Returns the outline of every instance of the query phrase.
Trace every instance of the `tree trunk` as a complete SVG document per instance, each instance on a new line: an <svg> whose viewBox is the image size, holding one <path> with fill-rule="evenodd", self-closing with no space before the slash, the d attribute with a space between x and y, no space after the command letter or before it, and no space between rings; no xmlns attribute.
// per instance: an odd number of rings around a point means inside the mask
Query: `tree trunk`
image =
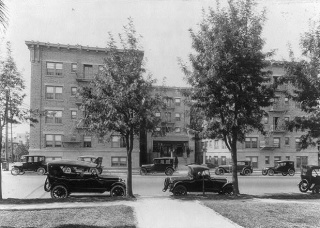
<svg viewBox="0 0 320 228"><path fill-rule="evenodd" d="M127 147L127 156L128 162L127 179L127 197L135 198L134 197L132 187L132 159L133 141L134 139L133 134L133 130L130 130L129 136L127 141L130 141L127 143L129 143Z"/></svg>
<svg viewBox="0 0 320 228"><path fill-rule="evenodd" d="M238 181L237 168L237 147L236 143L237 141L233 139L233 141L231 145L231 149L232 165L232 179L233 183L234 195L238 195L240 194L239 189Z"/></svg>
<svg viewBox="0 0 320 228"><path fill-rule="evenodd" d="M3 130L1 123L1 118L0 120L0 200L2 200L2 157L1 159L2 155L2 128Z"/></svg>

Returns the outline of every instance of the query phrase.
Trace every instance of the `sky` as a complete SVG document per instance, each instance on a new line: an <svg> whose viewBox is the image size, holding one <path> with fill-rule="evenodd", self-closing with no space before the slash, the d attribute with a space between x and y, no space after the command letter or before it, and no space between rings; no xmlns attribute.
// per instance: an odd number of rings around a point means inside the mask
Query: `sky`
<svg viewBox="0 0 320 228"><path fill-rule="evenodd" d="M23 75L26 85L26 91L27 97L24 103L24 107L29 107L30 101L30 87L31 67L29 51L24 41L34 41L54 43L100 47L106 47L109 31L116 36L123 31L123 26L127 24L129 16L133 19L137 32L142 35L141 44L145 53L146 69L158 80L158 84L163 84L164 79L167 86L188 86L185 80L177 59L181 58L184 62L188 62L188 56L192 51L191 46L192 42L189 29L197 30L202 18L202 9L215 8L216 0L22 0L3 0L8 7L9 25L2 40L11 42L14 58L20 71ZM320 0L258 0L258 11L266 7L267 13L267 18L262 36L266 40L264 51L276 50L274 60L288 60L288 43L292 48L298 58L300 54L299 43L300 35L309 29L310 20L320 20ZM23 132L28 131L28 125L15 127L14 132ZM226 6L227 0L220 0L221 4Z"/></svg>

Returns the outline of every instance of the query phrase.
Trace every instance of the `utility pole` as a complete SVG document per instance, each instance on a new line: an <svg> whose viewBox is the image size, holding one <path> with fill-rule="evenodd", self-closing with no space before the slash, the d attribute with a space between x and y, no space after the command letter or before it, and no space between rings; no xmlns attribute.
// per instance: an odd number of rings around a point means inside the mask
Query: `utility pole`
<svg viewBox="0 0 320 228"><path fill-rule="evenodd" d="M9 170L8 165L8 105L9 95L9 91L6 91L6 97L5 114L5 118L6 130L5 147L5 155L6 167L4 167L7 172Z"/></svg>

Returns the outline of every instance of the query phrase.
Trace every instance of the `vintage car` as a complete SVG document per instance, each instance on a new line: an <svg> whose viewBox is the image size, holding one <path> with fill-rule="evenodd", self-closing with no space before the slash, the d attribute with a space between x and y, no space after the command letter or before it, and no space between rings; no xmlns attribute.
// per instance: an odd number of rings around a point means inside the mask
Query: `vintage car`
<svg viewBox="0 0 320 228"><path fill-rule="evenodd" d="M291 176L293 176L295 174L294 161L290 161L286 160L284 161L276 161L276 162L275 166L271 167L267 167L262 170L262 175L267 175L272 176L275 174L279 174L280 172L283 176L287 176L288 174Z"/></svg>
<svg viewBox="0 0 320 228"><path fill-rule="evenodd" d="M80 156L76 159L80 161L90 162L96 164L96 167L94 167L98 170L99 174L101 174L103 170L102 162L103 158L102 157L98 157L89 155L82 155L84 156Z"/></svg>
<svg viewBox="0 0 320 228"><path fill-rule="evenodd" d="M153 164L149 164L143 165L140 167L140 173L141 175L145 175L148 173L164 173L169 176L171 176L175 170L174 167L174 158L170 157L164 157L160 158L156 158L153 160Z"/></svg>
<svg viewBox="0 0 320 228"><path fill-rule="evenodd" d="M59 161L53 161L48 163L47 166L48 171L46 180L44 186L44 190L51 193L51 198L66 198L72 193L99 193L110 192L110 196L125 196L126 192L126 185L124 181L120 178L115 176L105 175L100 175L96 173L89 172L90 169L93 169L97 166L93 163L84 162L80 161L61 160ZM62 170L69 170L70 168L71 172L65 172Z"/></svg>
<svg viewBox="0 0 320 228"><path fill-rule="evenodd" d="M298 183L299 189L302 192L312 191L314 193L319 193L320 191L320 166L312 165L306 165L308 166L303 165L301 171L301 180L299 184Z"/></svg>
<svg viewBox="0 0 320 228"><path fill-rule="evenodd" d="M209 168L201 165L188 165L188 175L184 177L167 177L164 182L164 186L163 191L167 191L167 189L175 195L185 195L189 192L211 192L215 193L233 195L233 184L227 181L227 178L219 177L211 177L210 174Z"/></svg>
<svg viewBox="0 0 320 228"><path fill-rule="evenodd" d="M237 172L240 172L241 175L248 175L252 173L253 171L253 169L251 165L250 161L237 161ZM232 173L232 169L233 169L232 163L228 165L221 165L216 168L215 173L217 175L221 175L225 173Z"/></svg>
<svg viewBox="0 0 320 228"><path fill-rule="evenodd" d="M11 174L14 175L21 175L25 173L25 171L32 171L36 172L40 175L42 175L46 173L46 167L47 169L45 156L39 155L25 155L21 157L23 161L14 163L12 168L11 170Z"/></svg>

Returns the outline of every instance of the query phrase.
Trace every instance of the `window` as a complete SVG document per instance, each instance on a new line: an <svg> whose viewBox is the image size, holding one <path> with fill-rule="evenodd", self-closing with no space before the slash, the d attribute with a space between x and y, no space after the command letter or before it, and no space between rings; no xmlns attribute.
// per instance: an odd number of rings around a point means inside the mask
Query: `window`
<svg viewBox="0 0 320 228"><path fill-rule="evenodd" d="M246 156L246 159L248 162L249 160L253 168L258 168L258 157L256 156Z"/></svg>
<svg viewBox="0 0 320 228"><path fill-rule="evenodd" d="M45 123L56 123L61 124L62 122L62 111L55 111L49 110L51 111L47 111L46 114L45 119Z"/></svg>
<svg viewBox="0 0 320 228"><path fill-rule="evenodd" d="M286 96L284 100L286 105L290 104L289 103L289 98L287 97Z"/></svg>
<svg viewBox="0 0 320 228"><path fill-rule="evenodd" d="M218 156L214 156L213 159L213 163L214 165L218 165Z"/></svg>
<svg viewBox="0 0 320 228"><path fill-rule="evenodd" d="M275 137L273 139L273 147L276 148L280 148L280 139L281 138Z"/></svg>
<svg viewBox="0 0 320 228"><path fill-rule="evenodd" d="M175 104L176 106L180 106L181 102L181 98L175 98Z"/></svg>
<svg viewBox="0 0 320 228"><path fill-rule="evenodd" d="M166 120L167 122L171 122L171 112L166 112L165 114Z"/></svg>
<svg viewBox="0 0 320 228"><path fill-rule="evenodd" d="M226 165L226 156L221 156L221 165Z"/></svg>
<svg viewBox="0 0 320 228"><path fill-rule="evenodd" d="M46 99L57 99L62 100L62 88L64 87L58 86L46 86Z"/></svg>
<svg viewBox="0 0 320 228"><path fill-rule="evenodd" d="M93 68L93 66L91 65L84 65L84 78L88 78L86 79L90 78L89 79L94 77Z"/></svg>
<svg viewBox="0 0 320 228"><path fill-rule="evenodd" d="M175 113L175 119L176 121L180 121L181 117L180 113Z"/></svg>
<svg viewBox="0 0 320 228"><path fill-rule="evenodd" d="M92 145L91 140L92 140L91 136L84 136L84 147L92 147Z"/></svg>
<svg viewBox="0 0 320 228"><path fill-rule="evenodd" d="M290 156L286 156L286 160L290 160Z"/></svg>
<svg viewBox="0 0 320 228"><path fill-rule="evenodd" d="M176 127L175 130L176 133L180 133L181 132L181 128L180 127Z"/></svg>
<svg viewBox="0 0 320 228"><path fill-rule="evenodd" d="M111 138L112 145L110 145L114 148L121 148L126 147L126 145L124 137L118 136L111 136L112 140Z"/></svg>
<svg viewBox="0 0 320 228"><path fill-rule="evenodd" d="M270 164L270 156L265 156L265 164Z"/></svg>
<svg viewBox="0 0 320 228"><path fill-rule="evenodd" d="M77 87L71 87L71 96L76 96L77 94Z"/></svg>
<svg viewBox="0 0 320 228"><path fill-rule="evenodd" d="M268 124L269 117L268 114L265 114L263 118L264 124Z"/></svg>
<svg viewBox="0 0 320 228"><path fill-rule="evenodd" d="M71 66L71 71L72 73L76 73L77 71L77 63L72 63Z"/></svg>
<svg viewBox="0 0 320 228"><path fill-rule="evenodd" d="M73 110L71 112L71 119L76 119L77 117L77 111Z"/></svg>
<svg viewBox="0 0 320 228"><path fill-rule="evenodd" d="M290 138L289 137L285 137L285 146L289 146L290 144Z"/></svg>
<svg viewBox="0 0 320 228"><path fill-rule="evenodd" d="M274 156L274 164L275 166L277 161L281 161L281 156Z"/></svg>
<svg viewBox="0 0 320 228"><path fill-rule="evenodd" d="M58 135L48 134L49 135L45 135L45 147L62 147L62 135Z"/></svg>
<svg viewBox="0 0 320 228"><path fill-rule="evenodd" d="M161 117L161 113L160 112L156 112L155 115L157 117Z"/></svg>
<svg viewBox="0 0 320 228"><path fill-rule="evenodd" d="M245 148L257 148L257 144L258 138L256 137L246 137L245 140Z"/></svg>
<svg viewBox="0 0 320 228"><path fill-rule="evenodd" d="M104 71L104 66L103 65L99 65L98 68L98 72L100 73Z"/></svg>
<svg viewBox="0 0 320 228"><path fill-rule="evenodd" d="M219 149L219 143L218 145L219 141L217 140L215 140L214 143L214 149Z"/></svg>
<svg viewBox="0 0 320 228"><path fill-rule="evenodd" d="M300 138L295 138L295 148L299 150L301 146L300 145Z"/></svg>
<svg viewBox="0 0 320 228"><path fill-rule="evenodd" d="M222 141L222 149L226 149L227 148L225 143L226 142Z"/></svg>
<svg viewBox="0 0 320 228"><path fill-rule="evenodd" d="M111 157L111 166L116 167L126 167L127 165L127 157Z"/></svg>
<svg viewBox="0 0 320 228"><path fill-rule="evenodd" d="M155 130L156 132L160 132L161 130L161 128L160 127L156 127Z"/></svg>
<svg viewBox="0 0 320 228"><path fill-rule="evenodd" d="M297 168L301 168L301 165L308 165L308 156L297 156L296 159L297 163L296 161L297 167Z"/></svg>
<svg viewBox="0 0 320 228"><path fill-rule="evenodd" d="M287 122L289 122L289 117L284 117L284 121Z"/></svg>
<svg viewBox="0 0 320 228"><path fill-rule="evenodd" d="M47 71L47 75L58 75L58 76L62 75L62 72L63 64L61 63L47 62L46 67Z"/></svg>

